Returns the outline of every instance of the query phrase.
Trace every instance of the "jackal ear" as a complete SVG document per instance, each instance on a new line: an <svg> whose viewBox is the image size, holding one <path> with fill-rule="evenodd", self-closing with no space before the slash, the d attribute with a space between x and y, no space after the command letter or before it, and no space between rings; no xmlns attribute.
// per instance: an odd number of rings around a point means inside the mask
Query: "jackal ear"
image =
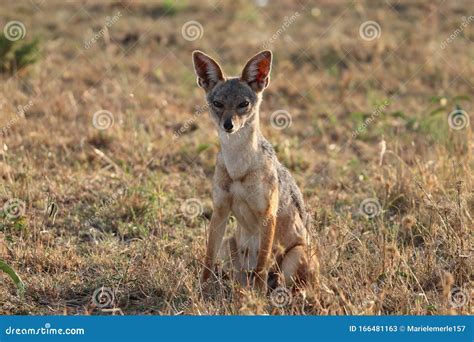
<svg viewBox="0 0 474 342"><path fill-rule="evenodd" d="M197 82L199 86L203 88L206 92L211 90L219 81L224 80L223 73L218 63L212 59L212 58L200 51L197 50L193 52L193 60L194 68L197 76Z"/></svg>
<svg viewBox="0 0 474 342"><path fill-rule="evenodd" d="M271 67L272 58L272 54L270 50L266 50L259 53L250 59L247 63L242 72L241 80L249 84L252 89L257 92L263 91L269 84Z"/></svg>

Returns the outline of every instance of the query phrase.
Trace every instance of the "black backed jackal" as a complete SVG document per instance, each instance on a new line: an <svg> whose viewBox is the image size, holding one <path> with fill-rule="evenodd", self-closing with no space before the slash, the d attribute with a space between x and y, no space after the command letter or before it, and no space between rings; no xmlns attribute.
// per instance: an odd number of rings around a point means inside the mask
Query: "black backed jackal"
<svg viewBox="0 0 474 342"><path fill-rule="evenodd" d="M268 286L310 281L317 271L317 259L309 252L308 219L302 195L291 174L278 160L272 146L262 135L259 128L259 109L263 91L269 85L272 56L271 51L262 51L249 60L244 68L240 77L229 78L225 77L218 63L202 52L196 50L193 54L194 67L198 78L198 85L205 90L211 116L216 126L220 141L221 149L217 157L217 163L213 180L213 212L211 220L202 280L206 282L212 274L214 266L220 252L225 251L232 261L232 270L241 282L253 282L257 288L264 289ZM224 240L227 221L230 214L234 215L238 223L237 231L231 238Z"/></svg>

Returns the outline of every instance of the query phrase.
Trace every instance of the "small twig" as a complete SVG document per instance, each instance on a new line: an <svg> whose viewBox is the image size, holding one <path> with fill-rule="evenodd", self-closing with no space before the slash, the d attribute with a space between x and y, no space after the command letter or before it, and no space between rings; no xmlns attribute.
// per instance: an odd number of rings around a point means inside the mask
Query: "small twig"
<svg viewBox="0 0 474 342"><path fill-rule="evenodd" d="M93 148L93 150L97 155L108 163L115 168L116 172L122 174L123 176L124 172L123 169L117 164L109 157L103 152L96 148Z"/></svg>

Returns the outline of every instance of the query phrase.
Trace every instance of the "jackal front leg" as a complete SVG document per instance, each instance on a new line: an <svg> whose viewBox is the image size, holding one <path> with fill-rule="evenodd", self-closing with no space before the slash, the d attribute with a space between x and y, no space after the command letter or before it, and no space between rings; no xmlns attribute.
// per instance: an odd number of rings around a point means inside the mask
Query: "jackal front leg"
<svg viewBox="0 0 474 342"><path fill-rule="evenodd" d="M201 280L202 284L206 283L211 275L216 259L219 249L222 243L223 238L225 233L227 220L230 212L230 207L226 206L221 206L219 207L215 207L211 218L208 237L206 255L204 263L204 268L202 273Z"/></svg>
<svg viewBox="0 0 474 342"><path fill-rule="evenodd" d="M260 241L259 250L255 272L255 284L256 288L266 292L269 262L272 251L276 226L276 219L278 204L278 190L274 190L269 194L267 210L264 213L260 225Z"/></svg>

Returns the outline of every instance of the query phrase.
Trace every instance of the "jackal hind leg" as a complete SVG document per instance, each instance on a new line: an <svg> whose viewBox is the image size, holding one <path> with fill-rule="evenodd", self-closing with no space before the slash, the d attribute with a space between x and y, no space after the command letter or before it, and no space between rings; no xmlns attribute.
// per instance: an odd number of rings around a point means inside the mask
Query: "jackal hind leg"
<svg viewBox="0 0 474 342"><path fill-rule="evenodd" d="M286 252L281 262L280 266L282 278L285 286L289 286L293 285L300 286L304 286L314 284L317 280L318 268L319 270L317 259L313 257L309 258L306 250L306 246L300 245L296 245Z"/></svg>

